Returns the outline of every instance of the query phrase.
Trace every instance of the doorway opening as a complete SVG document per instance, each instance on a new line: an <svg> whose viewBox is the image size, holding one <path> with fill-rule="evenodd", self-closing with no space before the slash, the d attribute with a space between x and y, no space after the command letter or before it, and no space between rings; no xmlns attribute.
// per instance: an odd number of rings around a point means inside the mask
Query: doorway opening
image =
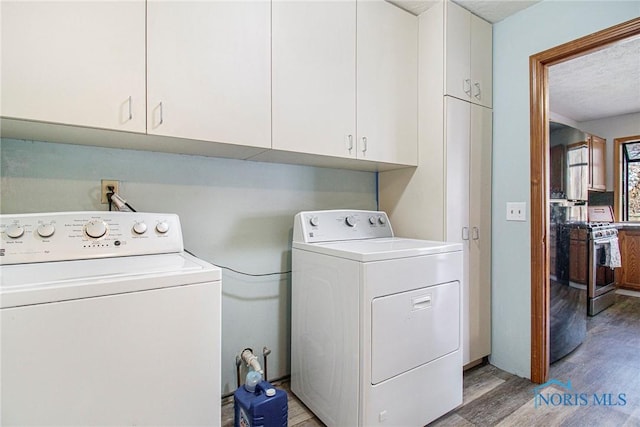
<svg viewBox="0 0 640 427"><path fill-rule="evenodd" d="M553 65L593 52L630 37L640 36L640 17L530 56L530 142L531 206L531 380L536 383L543 383L548 380L549 370L549 244L548 238L549 230L549 138L548 123L549 119L548 68Z"/></svg>

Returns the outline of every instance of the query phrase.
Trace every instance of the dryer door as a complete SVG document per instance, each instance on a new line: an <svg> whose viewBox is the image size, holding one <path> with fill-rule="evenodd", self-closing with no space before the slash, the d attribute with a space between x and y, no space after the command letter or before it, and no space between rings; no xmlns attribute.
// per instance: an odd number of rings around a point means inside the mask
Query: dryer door
<svg viewBox="0 0 640 427"><path fill-rule="evenodd" d="M377 298L372 300L372 343L372 371L371 376L372 384L376 384L434 360L459 348L460 312L460 282L455 281Z"/></svg>

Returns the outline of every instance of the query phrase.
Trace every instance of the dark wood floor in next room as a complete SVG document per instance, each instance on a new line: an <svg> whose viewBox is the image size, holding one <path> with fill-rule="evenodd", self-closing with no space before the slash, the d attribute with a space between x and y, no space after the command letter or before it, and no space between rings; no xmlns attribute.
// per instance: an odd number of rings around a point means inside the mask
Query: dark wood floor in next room
<svg viewBox="0 0 640 427"><path fill-rule="evenodd" d="M594 317L588 318L588 333L586 341L573 352L551 366L550 377L564 384L570 381L572 390L568 391L558 384L553 384L539 391L549 402L539 398L536 408L536 385L527 380L507 373L491 365L479 366L464 373L464 401L460 407L431 423L429 427L549 426L640 427L640 298L618 295L616 304ZM296 427L324 426L315 416L290 393L287 381L277 384L289 393L289 426ZM223 401L222 414L222 427L233 426L233 397ZM564 395L566 393L571 395L567 405L559 404L554 394Z"/></svg>

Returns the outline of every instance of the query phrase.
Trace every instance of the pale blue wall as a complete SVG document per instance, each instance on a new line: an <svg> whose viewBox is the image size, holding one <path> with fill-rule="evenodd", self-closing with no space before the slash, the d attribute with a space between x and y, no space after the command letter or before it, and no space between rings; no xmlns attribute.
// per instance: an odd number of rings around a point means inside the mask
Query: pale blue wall
<svg viewBox="0 0 640 427"><path fill-rule="evenodd" d="M275 272L291 269L290 244L294 214L302 210L346 208L376 209L376 173L339 170L202 157L27 141L2 140L0 144L1 162L1 213L18 213L87 210L107 210L106 205L99 204L99 191L101 178L121 180L120 193L139 211L177 213L181 218L186 248L207 261L254 273ZM223 275L222 377L223 393L235 390L235 355L248 346L261 353L264 344L273 350L269 360L269 378L276 378L289 374L289 312L290 276L257 278L243 276L224 270Z"/></svg>
<svg viewBox="0 0 640 427"><path fill-rule="evenodd" d="M529 72L529 56L580 37L640 16L640 2L594 1L570 1L546 0L494 25L494 110L493 235L492 333L493 337L491 362L500 368L524 377L530 377L530 222L509 222L505 221L506 201L530 201Z"/></svg>

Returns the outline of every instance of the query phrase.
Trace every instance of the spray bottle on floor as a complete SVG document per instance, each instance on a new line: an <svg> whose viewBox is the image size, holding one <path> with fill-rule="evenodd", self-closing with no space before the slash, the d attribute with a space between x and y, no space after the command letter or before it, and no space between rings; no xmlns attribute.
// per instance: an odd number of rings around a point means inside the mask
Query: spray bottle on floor
<svg viewBox="0 0 640 427"><path fill-rule="evenodd" d="M263 371L257 358L250 348L243 350L236 362L238 383L240 378L240 364L244 361L249 370L246 376L245 384L238 387L234 394L234 427L286 427L288 419L288 408L287 395L285 391L274 387L266 380L266 360L270 351L265 347L263 351L265 370Z"/></svg>

